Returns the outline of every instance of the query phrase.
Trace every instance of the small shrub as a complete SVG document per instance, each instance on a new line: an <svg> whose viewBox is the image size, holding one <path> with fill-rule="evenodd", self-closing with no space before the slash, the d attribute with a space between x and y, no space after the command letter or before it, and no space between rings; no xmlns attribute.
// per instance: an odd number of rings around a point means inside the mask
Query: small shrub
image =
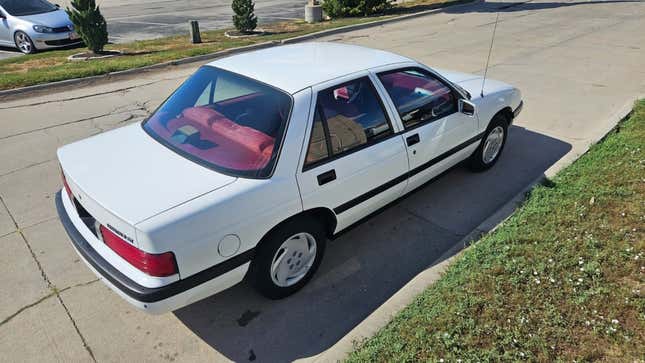
<svg viewBox="0 0 645 363"><path fill-rule="evenodd" d="M328 16L332 18L367 16L382 13L390 9L392 6L391 0L325 0L322 5L323 9Z"/></svg>
<svg viewBox="0 0 645 363"><path fill-rule="evenodd" d="M237 30L242 33L251 33L256 28L257 24L257 18L254 13L254 2L251 0L232 0L232 8L234 12L233 19L234 25Z"/></svg>
<svg viewBox="0 0 645 363"><path fill-rule="evenodd" d="M72 8L67 8L66 11L74 25L76 30L90 51L97 53L101 52L108 41L108 37L107 24L105 19L102 15L98 6L96 7L95 0L72 0L71 3Z"/></svg>

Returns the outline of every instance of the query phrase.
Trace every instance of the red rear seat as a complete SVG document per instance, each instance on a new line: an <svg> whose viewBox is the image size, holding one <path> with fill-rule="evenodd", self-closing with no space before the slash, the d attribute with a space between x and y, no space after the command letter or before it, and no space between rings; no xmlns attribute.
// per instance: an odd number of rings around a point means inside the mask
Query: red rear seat
<svg viewBox="0 0 645 363"><path fill-rule="evenodd" d="M238 170L254 170L263 168L268 163L273 151L274 138L252 128L240 125L228 119L223 115L212 109L204 107L195 107L184 110L180 117L170 120L167 125L167 129L161 128L157 122L153 123L154 130L166 139L170 139L177 129L183 126L188 125L195 127L200 133L200 138L217 144L217 146L209 149L201 149L189 144L175 144L180 148L192 154L223 167Z"/></svg>
<svg viewBox="0 0 645 363"><path fill-rule="evenodd" d="M213 123L211 127L214 132L219 143L229 143L238 147L244 148L250 152L257 152L262 153L267 147L272 146L275 139L255 129L237 124L227 119L220 119Z"/></svg>

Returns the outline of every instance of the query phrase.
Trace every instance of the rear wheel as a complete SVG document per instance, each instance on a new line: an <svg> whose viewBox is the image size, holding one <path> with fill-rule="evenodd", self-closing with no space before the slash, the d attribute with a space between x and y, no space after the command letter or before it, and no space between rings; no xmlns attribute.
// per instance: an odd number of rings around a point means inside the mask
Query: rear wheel
<svg viewBox="0 0 645 363"><path fill-rule="evenodd" d="M311 278L320 264L325 250L326 238L323 226L313 220L305 218L296 218L279 226L267 235L260 244L250 268L249 275L251 282L260 293L269 298L276 299L287 297L302 288Z"/></svg>
<svg viewBox="0 0 645 363"><path fill-rule="evenodd" d="M36 49L30 37L25 33L21 31L17 31L14 35L14 39L16 46L22 53L27 54L32 54L36 52Z"/></svg>
<svg viewBox="0 0 645 363"><path fill-rule="evenodd" d="M479 146L471 156L469 162L470 168L475 171L483 171L492 167L498 160L502 152L506 142L508 129L508 119L502 114L498 114L493 117L490 123Z"/></svg>

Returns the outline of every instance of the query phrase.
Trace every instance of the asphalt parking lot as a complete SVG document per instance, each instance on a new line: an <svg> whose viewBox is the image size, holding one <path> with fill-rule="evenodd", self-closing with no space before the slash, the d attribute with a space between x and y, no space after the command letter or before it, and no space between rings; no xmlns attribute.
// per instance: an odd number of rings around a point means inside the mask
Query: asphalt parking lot
<svg viewBox="0 0 645 363"><path fill-rule="evenodd" d="M125 42L134 40L151 39L175 34L188 33L188 20L199 20L201 30L221 29L232 26L232 18L231 2L227 0L138 0L133 1L117 0L103 0L100 4L102 12L108 22L108 30L110 34L110 40L116 42ZM260 24L265 23L304 17L304 1L288 0L260 0L255 2L255 11ZM60 4L67 6L69 0L65 0Z"/></svg>
<svg viewBox="0 0 645 363"><path fill-rule="evenodd" d="M139 0L132 1L116 0L103 0L98 3L102 12L108 23L109 38L110 42L119 43L141 40L151 39L179 34L188 34L188 20L198 20L202 31L232 27L232 13L230 1L218 0ZM258 18L259 24L287 20L304 18L304 1L288 0L260 0L255 3L255 12ZM18 51L12 48L0 47L0 60L21 55ZM60 4L63 9L69 6L69 0L51 1Z"/></svg>
<svg viewBox="0 0 645 363"><path fill-rule="evenodd" d="M645 24L645 2L608 0L604 1L531 2L501 9L489 76L518 86L524 92L525 108L510 131L509 143L498 165L487 173L473 174L462 168L455 169L332 242L317 275L303 291L282 301L265 300L244 283L171 314L153 317L134 310L93 276L74 253L56 215L53 196L61 189L60 172L54 153L58 146L132 122L140 121L198 66L188 65L130 79L23 99L0 101L0 243L5 249L0 256L0 273L4 277L0 294L0 350L7 361L244 361L269 362L308 359L327 350L419 272L441 261L458 242L538 176L552 174L575 159L614 125L608 120L628 102L645 93ZM496 11L509 3L489 2L446 9L439 14L333 36L323 40L360 44L395 51L440 68L479 73L484 66Z"/></svg>

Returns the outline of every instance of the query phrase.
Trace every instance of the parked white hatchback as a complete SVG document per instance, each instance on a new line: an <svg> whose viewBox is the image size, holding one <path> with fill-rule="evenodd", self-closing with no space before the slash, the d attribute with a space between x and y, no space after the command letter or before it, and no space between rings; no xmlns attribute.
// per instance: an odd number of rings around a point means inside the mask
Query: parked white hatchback
<svg viewBox="0 0 645 363"><path fill-rule="evenodd" d="M327 239L432 179L465 159L474 170L485 170L496 163L504 147L509 126L522 107L520 91L506 84L488 79L482 94L480 76L434 70L410 59L384 51L331 43L308 43L266 49L228 57L203 66L178 89L147 120L62 147L58 151L65 187L57 197L58 212L75 248L89 267L112 289L140 309L153 313L173 310L223 290L247 277L260 292L270 298L286 297L304 286L321 263Z"/></svg>

